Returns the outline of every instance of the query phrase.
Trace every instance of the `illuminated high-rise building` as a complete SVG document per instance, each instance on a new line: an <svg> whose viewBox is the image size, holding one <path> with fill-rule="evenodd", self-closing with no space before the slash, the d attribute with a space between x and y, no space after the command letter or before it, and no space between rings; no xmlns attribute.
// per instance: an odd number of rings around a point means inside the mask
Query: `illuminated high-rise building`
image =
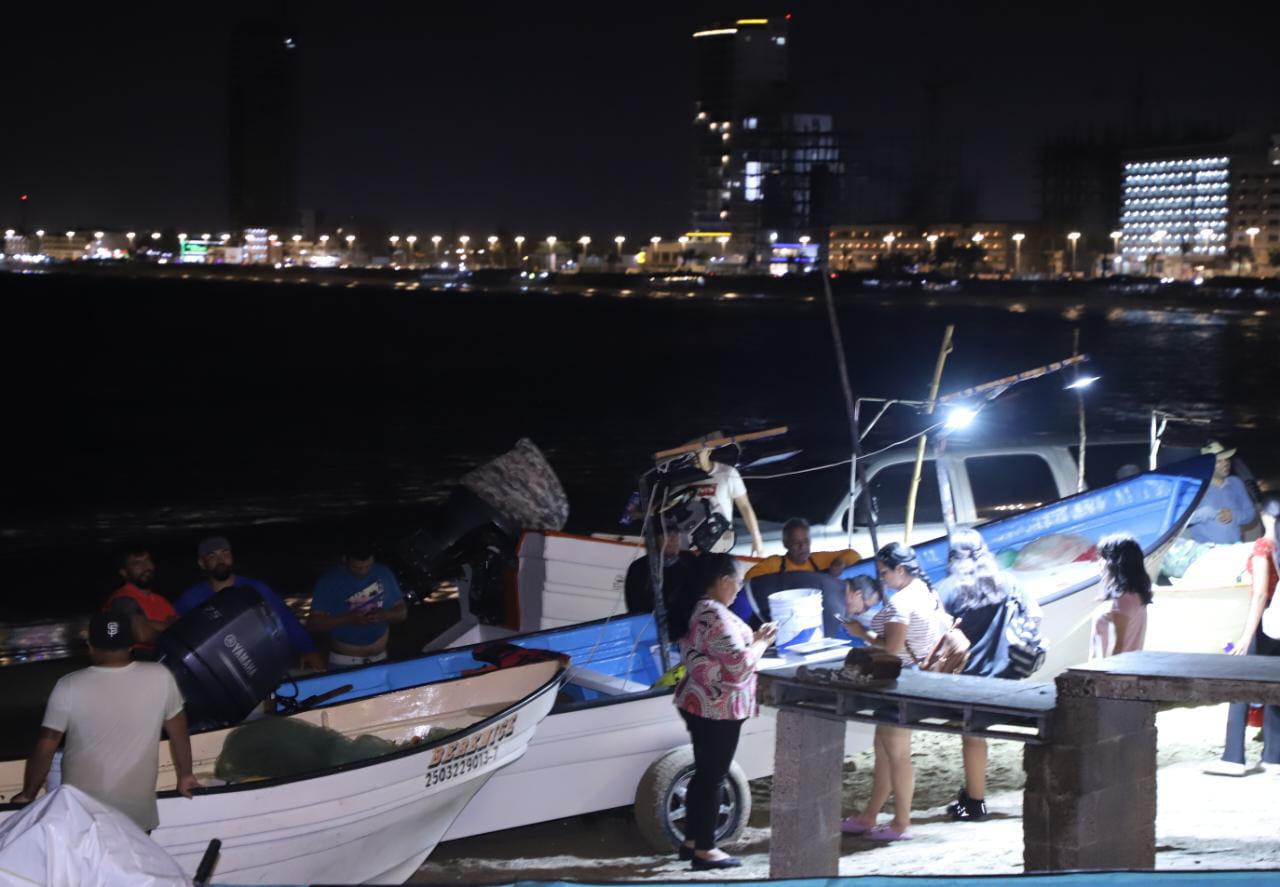
<svg viewBox="0 0 1280 887"><path fill-rule="evenodd" d="M244 23L235 27L230 43L228 99L228 177L231 226L241 230L252 227L286 228L299 223L297 188L299 153L297 67L297 41L291 28L281 20Z"/></svg>
<svg viewBox="0 0 1280 887"><path fill-rule="evenodd" d="M772 242L789 242L808 232L820 236L838 213L844 171L839 139L829 115L798 112L788 80L788 18L742 18L693 33L698 61L697 94L694 105L695 169L691 222L694 232L728 234L732 252L759 257L767 253Z"/></svg>

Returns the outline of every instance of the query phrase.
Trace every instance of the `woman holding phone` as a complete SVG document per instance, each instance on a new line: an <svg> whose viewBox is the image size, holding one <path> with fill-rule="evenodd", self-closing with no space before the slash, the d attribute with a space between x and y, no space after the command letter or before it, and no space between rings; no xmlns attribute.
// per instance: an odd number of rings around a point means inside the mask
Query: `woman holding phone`
<svg viewBox="0 0 1280 887"><path fill-rule="evenodd" d="M769 622L754 631L729 609L742 584L737 563L729 554L705 554L697 560L696 571L687 593L673 604L670 622L671 635L679 642L686 673L675 689L675 703L690 732L696 767L686 795L686 838L679 857L690 860L693 871L738 867L742 862L714 846L719 787L731 767L743 722L758 713L755 672L758 661L776 636L776 626Z"/></svg>

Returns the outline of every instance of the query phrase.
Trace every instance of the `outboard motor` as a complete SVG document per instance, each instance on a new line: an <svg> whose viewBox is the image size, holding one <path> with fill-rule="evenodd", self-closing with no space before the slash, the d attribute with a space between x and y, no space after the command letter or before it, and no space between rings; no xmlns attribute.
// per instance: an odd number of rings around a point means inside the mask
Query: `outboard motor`
<svg viewBox="0 0 1280 887"><path fill-rule="evenodd" d="M201 606L187 613L157 638L160 660L173 674L185 700L188 719L193 726L221 726L239 723L286 678L292 654L290 643L278 616L256 591L238 585L219 592Z"/></svg>
<svg viewBox="0 0 1280 887"><path fill-rule="evenodd" d="M521 438L513 449L465 475L443 506L425 516L421 525L400 539L389 559L409 587L429 588L444 579L467 575L470 612L482 622L493 624L506 620L502 575L516 563L515 550L522 530L562 530L568 515L568 501L555 473L533 442Z"/></svg>

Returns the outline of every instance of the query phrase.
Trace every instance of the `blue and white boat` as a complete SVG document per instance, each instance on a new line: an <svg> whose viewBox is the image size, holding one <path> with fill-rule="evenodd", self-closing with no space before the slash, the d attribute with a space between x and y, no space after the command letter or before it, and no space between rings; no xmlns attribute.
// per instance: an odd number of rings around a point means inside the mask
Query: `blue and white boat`
<svg viewBox="0 0 1280 887"><path fill-rule="evenodd" d="M1098 563L1087 556L1087 548L1110 534L1126 533L1134 537L1142 549L1148 570L1154 577L1169 547L1197 507L1213 474L1213 456L1199 456L1071 496L1016 515L976 526L992 552L1014 560L1013 571L1029 594L1039 602L1044 614L1043 633L1050 641L1049 657L1035 678L1042 681L1087 658L1092 613L1097 606ZM1077 550L1086 549L1084 557L1021 569L1028 546L1044 542L1050 537L1078 540ZM916 555L930 581L936 584L946 576L949 547L945 536L915 546ZM844 577L874 573L874 564L869 560L846 569Z"/></svg>
<svg viewBox="0 0 1280 887"><path fill-rule="evenodd" d="M492 776L443 836L446 840L633 804L641 831L658 846L670 846L683 826L683 792L693 765L683 724L672 710L670 686L654 686L661 673L655 623L648 614L622 615L625 570L643 552L636 544L561 533L527 533L521 543L519 581L521 635L497 626L474 626L453 644L500 638L516 646L567 653L572 663L556 704L535 735L524 758ZM1127 532L1138 540L1153 571L1199 501L1214 469L1212 457L1201 457L1140 475L978 527L994 553L1020 552L1054 534L1092 545L1110 533ZM1044 635L1051 641L1049 658L1040 679L1087 658L1090 613L1096 607L1097 563L1073 560L1017 573L1045 611ZM471 643L411 659L299 679L297 693L301 698L350 686L331 702L388 694L483 667L482 646ZM772 773L775 724L768 710L745 725L733 776L724 784L718 840L729 841L744 827L751 806L746 780ZM930 580L939 581L947 569L946 537L916 546ZM844 656L845 646L834 645L767 662L765 668ZM871 727L850 724L846 750L853 752L870 745ZM845 571L847 576L873 571L870 559Z"/></svg>

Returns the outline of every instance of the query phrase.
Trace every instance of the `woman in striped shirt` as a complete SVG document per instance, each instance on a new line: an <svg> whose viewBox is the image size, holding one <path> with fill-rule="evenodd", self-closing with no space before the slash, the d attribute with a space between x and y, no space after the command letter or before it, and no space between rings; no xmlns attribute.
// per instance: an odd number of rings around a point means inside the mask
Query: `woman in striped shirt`
<svg viewBox="0 0 1280 887"><path fill-rule="evenodd" d="M876 554L877 567L884 589L893 593L873 620L872 633L881 647L899 656L905 669L914 667L927 656L941 636L949 622L936 595L928 584L913 549L896 541L885 546ZM872 793L865 808L861 812L842 821L841 828L844 833L865 836L868 840L889 841L909 839L910 813L914 790L914 772L911 760L911 730L881 725L875 731L875 764ZM875 820L891 794L894 798L894 816L888 824L877 825Z"/></svg>

